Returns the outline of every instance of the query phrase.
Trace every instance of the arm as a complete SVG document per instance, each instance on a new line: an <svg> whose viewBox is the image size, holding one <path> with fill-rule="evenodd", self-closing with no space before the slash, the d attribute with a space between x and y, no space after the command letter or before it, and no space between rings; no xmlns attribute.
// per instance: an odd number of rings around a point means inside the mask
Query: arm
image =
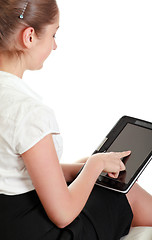
<svg viewBox="0 0 152 240"><path fill-rule="evenodd" d="M66 182L72 182L75 178L77 174L80 170L84 164L85 164L89 157L84 157L86 158L83 158L79 160L74 163L61 163L62 171L63 171Z"/></svg>
<svg viewBox="0 0 152 240"><path fill-rule="evenodd" d="M41 202L50 220L54 222L58 227L62 228L66 226L72 222L79 214L83 208L90 194L95 183L97 178L102 170L109 172L118 172L125 169L123 164L120 159L121 158L128 155L127 153L96 154L88 159L83 169L77 178L76 178L68 188L65 180L61 166L59 163L58 159L51 134L49 134L40 141L29 150L22 154L23 159Z"/></svg>
<svg viewBox="0 0 152 240"><path fill-rule="evenodd" d="M77 163L86 163L86 161L87 161L89 157L86 157L81 159L77 161L75 162Z"/></svg>
<svg viewBox="0 0 152 240"><path fill-rule="evenodd" d="M84 164L82 163L74 163L70 164L62 163L61 165L62 169L66 182L72 182L75 178L77 174Z"/></svg>

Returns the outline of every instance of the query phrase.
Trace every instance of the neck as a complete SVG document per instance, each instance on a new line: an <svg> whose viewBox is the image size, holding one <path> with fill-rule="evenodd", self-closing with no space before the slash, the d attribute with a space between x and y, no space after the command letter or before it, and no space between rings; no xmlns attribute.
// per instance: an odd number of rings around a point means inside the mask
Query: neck
<svg viewBox="0 0 152 240"><path fill-rule="evenodd" d="M4 55L1 54L0 57L0 71L4 71L10 73L19 77L20 78L22 78L25 70L24 65L21 60L21 59L16 57L12 57Z"/></svg>

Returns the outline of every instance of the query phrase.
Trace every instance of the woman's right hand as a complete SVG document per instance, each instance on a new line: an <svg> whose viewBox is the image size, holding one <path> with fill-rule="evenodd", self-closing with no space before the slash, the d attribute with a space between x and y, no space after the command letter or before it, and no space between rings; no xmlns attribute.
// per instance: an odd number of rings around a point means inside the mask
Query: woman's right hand
<svg viewBox="0 0 152 240"><path fill-rule="evenodd" d="M99 153L95 154L90 157L92 160L94 164L94 166L96 165L98 167L99 173L103 171L103 172L107 172L110 177L117 178L119 174L120 171L124 171L125 170L125 166L121 159L130 155L131 153L131 151L125 151L123 152L115 152Z"/></svg>

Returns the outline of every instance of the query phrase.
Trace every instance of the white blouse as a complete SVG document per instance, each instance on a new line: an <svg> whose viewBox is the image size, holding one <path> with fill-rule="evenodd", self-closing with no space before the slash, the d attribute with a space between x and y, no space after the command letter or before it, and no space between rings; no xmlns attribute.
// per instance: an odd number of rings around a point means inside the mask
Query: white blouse
<svg viewBox="0 0 152 240"><path fill-rule="evenodd" d="M21 154L28 150L43 138L50 133L52 133L54 143L59 160L63 151L62 140L58 126L53 110L47 106L43 104L41 98L32 90L26 84L23 80L12 74L0 71L0 193L8 195L15 195L23 193L30 191L34 189L32 182L22 159Z"/></svg>

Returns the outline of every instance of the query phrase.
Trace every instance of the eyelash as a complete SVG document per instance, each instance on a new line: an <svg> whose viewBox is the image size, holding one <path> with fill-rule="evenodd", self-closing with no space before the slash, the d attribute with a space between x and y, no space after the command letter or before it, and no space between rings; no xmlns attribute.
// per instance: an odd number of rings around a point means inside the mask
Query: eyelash
<svg viewBox="0 0 152 240"><path fill-rule="evenodd" d="M54 33L53 38L56 38L56 34L55 35Z"/></svg>

